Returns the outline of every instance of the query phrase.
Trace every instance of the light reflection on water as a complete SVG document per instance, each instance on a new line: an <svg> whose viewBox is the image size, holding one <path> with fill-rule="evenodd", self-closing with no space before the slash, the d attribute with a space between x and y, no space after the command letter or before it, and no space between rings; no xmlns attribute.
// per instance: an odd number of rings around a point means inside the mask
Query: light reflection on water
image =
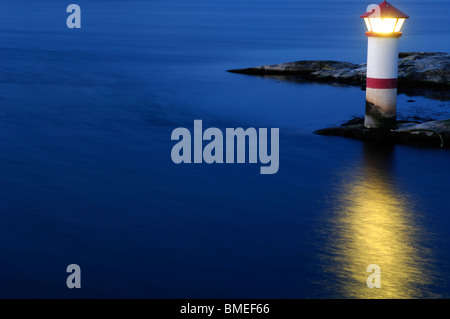
<svg viewBox="0 0 450 319"><path fill-rule="evenodd" d="M337 200L330 221L328 253L324 264L327 268L325 272L337 278L328 282L333 283L332 287L328 286L332 293L345 298L387 298L391 299L414 298L436 298L441 296L432 295L428 289L433 283L433 275L429 268L433 258L426 247L427 237L426 232L416 221L418 214L414 208L414 203L403 193L396 188L392 172L392 161L394 154L394 147L383 147L365 144L362 164L359 170L352 170L346 173L340 188L336 189ZM368 289L366 281L370 273L365 271L370 264L377 264L381 269L381 288Z"/></svg>

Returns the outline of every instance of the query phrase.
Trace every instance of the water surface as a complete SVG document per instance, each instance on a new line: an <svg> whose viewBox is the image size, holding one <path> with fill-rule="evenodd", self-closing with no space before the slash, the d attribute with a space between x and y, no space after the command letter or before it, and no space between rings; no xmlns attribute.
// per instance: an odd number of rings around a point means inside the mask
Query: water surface
<svg viewBox="0 0 450 319"><path fill-rule="evenodd" d="M65 6L58 1L32 1L8 2L0 13L0 189L0 250L1 254L0 297L71 298L382 298L449 297L449 243L448 189L450 152L443 150L365 145L359 141L312 135L315 129L338 124L363 114L365 93L358 88L284 82L265 78L226 73L228 69L307 59L329 59L363 63L367 55L363 21L358 17L367 7L356 1L158 1L77 1L82 9L82 30L67 30ZM202 119L204 127L280 127L280 169L276 175L259 175L259 164L223 165L174 165L170 158L172 130L180 126L192 129L194 119ZM401 51L449 51L448 30L448 2L431 2L424 6L414 1L398 1L394 4L410 15L401 42ZM399 95L399 117L449 118L449 102ZM70 290L66 287L66 266L75 262L82 268L82 289ZM378 264L382 271L382 289L367 289L368 264Z"/></svg>

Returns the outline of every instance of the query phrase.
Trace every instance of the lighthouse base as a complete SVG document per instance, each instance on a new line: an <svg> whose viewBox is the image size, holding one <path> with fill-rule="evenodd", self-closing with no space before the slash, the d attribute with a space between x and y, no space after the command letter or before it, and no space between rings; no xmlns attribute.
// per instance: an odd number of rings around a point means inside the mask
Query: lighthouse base
<svg viewBox="0 0 450 319"><path fill-rule="evenodd" d="M382 114L379 110L375 104L366 101L366 108L364 124L365 128L373 128L392 129L396 128L396 115L391 116L387 116Z"/></svg>
<svg viewBox="0 0 450 319"><path fill-rule="evenodd" d="M364 124L366 128L373 128L392 129L396 128L396 105L397 89L380 89L366 88L366 99L365 116L365 120Z"/></svg>

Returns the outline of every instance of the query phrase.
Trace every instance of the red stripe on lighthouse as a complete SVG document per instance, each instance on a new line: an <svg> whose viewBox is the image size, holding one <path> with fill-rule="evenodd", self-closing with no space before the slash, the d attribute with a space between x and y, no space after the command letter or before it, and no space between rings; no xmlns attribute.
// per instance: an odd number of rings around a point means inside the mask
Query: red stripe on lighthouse
<svg viewBox="0 0 450 319"><path fill-rule="evenodd" d="M393 89L397 88L397 78L391 79L385 79L369 78L369 76L366 80L366 86L367 88L380 89Z"/></svg>

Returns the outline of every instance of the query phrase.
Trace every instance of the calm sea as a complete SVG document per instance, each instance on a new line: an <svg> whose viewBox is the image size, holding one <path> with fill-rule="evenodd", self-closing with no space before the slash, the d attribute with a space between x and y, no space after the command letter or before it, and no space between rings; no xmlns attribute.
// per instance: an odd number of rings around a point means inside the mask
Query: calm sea
<svg viewBox="0 0 450 319"><path fill-rule="evenodd" d="M359 88L297 83L228 73L228 69L309 59L323 59L364 63L367 43L363 22L359 17L370 3L358 1L149 0L123 1L77 1L82 11L82 29L68 30L65 2L24 0L4 2L0 16L0 298L419 298L450 297L450 221L449 208L450 154L448 150L376 146L353 140L313 135L314 130L344 122L364 112L365 92ZM195 118L203 120L203 127L280 127L280 168L276 175L259 175L259 164L175 165L171 160L171 131L179 126L192 129ZM448 1L426 2L397 0L392 3L412 17L405 24L400 44L401 51L450 51ZM450 118L449 102L399 95L399 117ZM66 266L77 263L81 268L82 289L66 288ZM380 265L382 289L366 288L367 268L371 264Z"/></svg>

